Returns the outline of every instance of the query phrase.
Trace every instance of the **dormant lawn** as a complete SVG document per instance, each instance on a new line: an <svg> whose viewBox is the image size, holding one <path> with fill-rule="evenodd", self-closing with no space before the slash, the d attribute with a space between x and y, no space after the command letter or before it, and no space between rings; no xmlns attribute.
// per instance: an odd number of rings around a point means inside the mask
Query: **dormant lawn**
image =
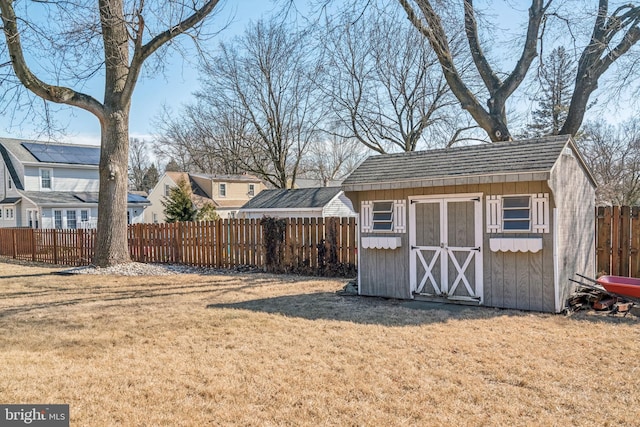
<svg viewBox="0 0 640 427"><path fill-rule="evenodd" d="M115 276L51 276L52 268L0 263L0 403L69 403L72 426L329 425L637 425L640 414L640 328L639 319L578 314L571 317L480 308L453 310L437 305L425 310L410 308L397 301L336 295L346 281L257 274L208 276L192 275L131 277Z"/></svg>

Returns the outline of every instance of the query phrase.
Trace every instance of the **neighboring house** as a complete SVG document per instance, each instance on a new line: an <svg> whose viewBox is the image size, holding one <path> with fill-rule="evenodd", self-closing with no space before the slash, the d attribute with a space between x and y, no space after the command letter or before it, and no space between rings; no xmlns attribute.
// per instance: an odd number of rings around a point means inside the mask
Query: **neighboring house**
<svg viewBox="0 0 640 427"><path fill-rule="evenodd" d="M166 172L160 178L158 182L149 194L148 199L151 205L145 212L145 223L162 223L166 222L164 210L162 203L169 194L171 188L176 187L180 179L184 179L190 184L192 192L192 200L197 209L208 203L212 203L219 217L224 219L235 217L239 209L249 200L266 188L263 182L258 178L251 175L215 175L197 174L182 172Z"/></svg>
<svg viewBox="0 0 640 427"><path fill-rule="evenodd" d="M360 213L358 277L360 294L408 299L454 301L498 307L551 312L561 312L573 288L569 279L578 273L591 277L595 276L595 181L570 136L555 136L546 138L417 152L374 156L369 158L345 180L342 187Z"/></svg>
<svg viewBox="0 0 640 427"><path fill-rule="evenodd" d="M100 147L87 146L4 138L0 138L0 155L2 159L0 163L0 227L21 227L71 229L78 228L95 228L98 214L99 168ZM142 222L144 209L149 204L145 197L129 194L128 199L128 223Z"/></svg>
<svg viewBox="0 0 640 427"><path fill-rule="evenodd" d="M340 187L321 187L319 188L289 189L281 189L265 190L242 207L238 213L238 217L247 219L268 217L291 218L340 217L356 216L351 202L345 195Z"/></svg>

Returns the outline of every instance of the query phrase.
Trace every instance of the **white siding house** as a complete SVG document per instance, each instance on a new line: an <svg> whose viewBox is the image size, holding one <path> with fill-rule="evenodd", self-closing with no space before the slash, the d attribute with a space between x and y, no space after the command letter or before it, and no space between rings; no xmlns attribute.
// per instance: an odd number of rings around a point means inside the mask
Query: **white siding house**
<svg viewBox="0 0 640 427"><path fill-rule="evenodd" d="M98 168L100 148L96 146L87 146L0 138L0 227L58 228L63 229L86 228L95 228L98 214L99 173ZM149 203L144 197L128 194L128 223L143 222L143 211Z"/></svg>
<svg viewBox="0 0 640 427"><path fill-rule="evenodd" d="M356 215L351 202L344 194L340 187L319 187L319 188L285 189L266 190L244 205L238 213L238 217L247 219L267 217L291 218L347 217Z"/></svg>

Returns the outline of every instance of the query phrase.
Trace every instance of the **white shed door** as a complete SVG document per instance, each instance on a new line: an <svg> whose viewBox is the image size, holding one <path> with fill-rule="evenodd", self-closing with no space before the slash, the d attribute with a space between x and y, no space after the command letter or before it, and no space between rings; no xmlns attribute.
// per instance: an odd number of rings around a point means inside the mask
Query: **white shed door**
<svg viewBox="0 0 640 427"><path fill-rule="evenodd" d="M449 299L467 300L482 303L482 208L480 195L450 197L444 196L412 199L410 205L410 246L411 290L414 294L445 297Z"/></svg>

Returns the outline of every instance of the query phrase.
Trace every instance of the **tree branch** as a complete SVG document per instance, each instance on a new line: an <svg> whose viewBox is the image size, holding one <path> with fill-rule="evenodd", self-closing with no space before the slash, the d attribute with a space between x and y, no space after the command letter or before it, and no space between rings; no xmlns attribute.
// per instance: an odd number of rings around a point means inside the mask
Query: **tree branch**
<svg viewBox="0 0 640 427"><path fill-rule="evenodd" d="M11 0L0 0L0 10L6 42L14 72L23 85L29 90L38 96L48 101L75 106L83 109L93 114L102 122L104 121L105 112L102 104L94 98L86 94L75 91L67 87L51 85L44 82L35 76L27 64L24 57L20 34L17 24L17 18Z"/></svg>

